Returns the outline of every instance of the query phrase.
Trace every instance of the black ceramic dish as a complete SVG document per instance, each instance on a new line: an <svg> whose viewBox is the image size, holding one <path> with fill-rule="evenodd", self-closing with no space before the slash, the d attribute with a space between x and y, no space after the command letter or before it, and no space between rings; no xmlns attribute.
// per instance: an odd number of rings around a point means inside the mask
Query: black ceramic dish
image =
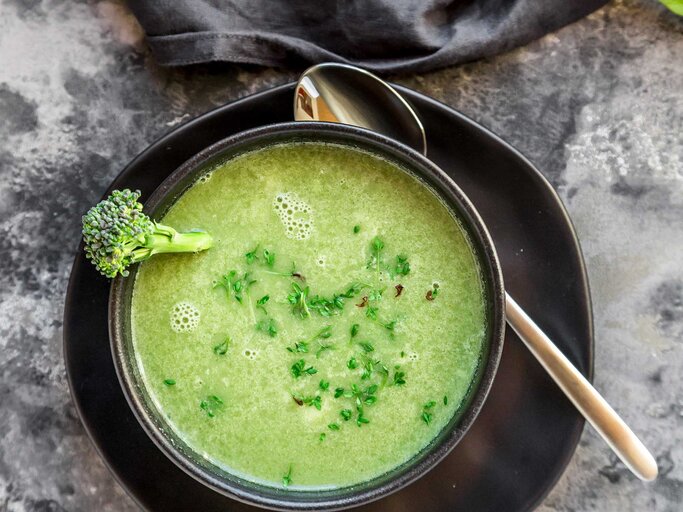
<svg viewBox="0 0 683 512"><path fill-rule="evenodd" d="M504 293L501 270L490 236L476 211L464 194L444 172L420 154L400 143L376 133L356 127L328 123L292 122L267 126L243 132L223 140L202 151L183 164L166 179L145 203L145 211L154 218L160 219L178 198L210 169L221 162L243 153L276 144L296 142L331 143L369 151L405 169L436 193L459 220L468 233L480 265L488 307L485 348L470 390L459 411L427 447L399 467L370 481L344 488L313 491L296 490L262 485L240 478L216 466L192 450L172 429L145 390L135 356L130 331L130 308L137 269L137 265L131 268L129 277L115 279L111 289L109 313L109 327L115 366L125 394L143 428L164 453L191 476L229 497L259 506L280 510L336 510L357 506L382 498L419 478L445 457L463 437L477 416L491 387L503 348L504 326Z"/></svg>
<svg viewBox="0 0 683 512"><path fill-rule="evenodd" d="M579 246L564 208L552 188L537 170L515 150L482 127L448 107L408 89L398 87L417 110L427 129L431 157L467 194L483 218L493 238L502 265L506 288L586 376L592 376L593 339L588 287ZM419 480L388 497L357 509L363 512L430 511L525 512L536 507L560 477L574 450L583 427L583 420L512 332L508 330L499 369L486 403L466 436L440 464ZM143 509L170 512L255 511L253 507L234 501L204 486L172 463L148 437L131 411L117 379L108 340L107 310L110 282L98 274L79 249L73 267L66 300L64 323L64 354L69 383L77 410L90 438L113 475ZM143 152L118 177L107 192L116 188L137 188L148 198L170 172L204 148L230 135L257 126L291 120L291 101L294 87L290 84L251 96L208 113L172 131Z"/></svg>

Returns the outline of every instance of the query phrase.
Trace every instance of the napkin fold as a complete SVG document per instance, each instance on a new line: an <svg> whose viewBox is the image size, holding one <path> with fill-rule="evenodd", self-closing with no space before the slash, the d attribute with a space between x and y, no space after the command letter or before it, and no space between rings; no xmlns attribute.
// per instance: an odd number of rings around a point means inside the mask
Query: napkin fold
<svg viewBox="0 0 683 512"><path fill-rule="evenodd" d="M355 64L380 73L421 72L494 55L525 44L584 16L605 4L605 0L249 0L129 0L128 4L145 30L151 50L161 65L176 66L217 61L300 68L322 61L334 61Z"/></svg>

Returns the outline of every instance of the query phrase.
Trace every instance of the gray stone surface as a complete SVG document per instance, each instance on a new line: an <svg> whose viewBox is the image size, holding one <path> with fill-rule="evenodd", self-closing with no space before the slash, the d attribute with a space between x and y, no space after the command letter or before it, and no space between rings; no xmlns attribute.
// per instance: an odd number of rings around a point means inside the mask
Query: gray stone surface
<svg viewBox="0 0 683 512"><path fill-rule="evenodd" d="M647 510L660 512L681 510L683 499L683 182L683 37L683 22L651 0L614 3L583 20L522 49L488 60L398 81L443 100L501 135L528 156L561 192L582 242L593 293L596 335L595 384L642 437L660 461L661 477L652 484L643 484L630 475L588 427L567 472L539 509L543 512ZM61 322L66 283L79 236L79 218L126 163L154 139L185 120L215 106L293 78L294 73L224 65L180 70L159 69L146 51L138 26L120 1L0 0L0 511L128 511L136 508L99 460L77 418L68 393L61 350Z"/></svg>

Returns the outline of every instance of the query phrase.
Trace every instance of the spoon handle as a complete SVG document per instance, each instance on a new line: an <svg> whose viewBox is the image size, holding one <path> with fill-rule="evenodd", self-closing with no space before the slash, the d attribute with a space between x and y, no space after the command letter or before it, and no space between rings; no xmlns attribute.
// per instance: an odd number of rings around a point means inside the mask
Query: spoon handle
<svg viewBox="0 0 683 512"><path fill-rule="evenodd" d="M512 298L506 292L506 317L509 324L565 394L623 462L636 476L645 481L650 481L657 477L658 471L656 461L647 449L615 411L589 382Z"/></svg>

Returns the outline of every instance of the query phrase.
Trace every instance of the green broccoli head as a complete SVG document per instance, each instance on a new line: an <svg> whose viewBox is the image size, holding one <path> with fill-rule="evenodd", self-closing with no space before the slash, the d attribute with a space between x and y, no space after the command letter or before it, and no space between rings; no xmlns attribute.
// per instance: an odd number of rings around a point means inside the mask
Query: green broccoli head
<svg viewBox="0 0 683 512"><path fill-rule="evenodd" d="M109 197L90 209L83 217L83 234L86 256L105 277L113 278L119 275L128 276L127 268L132 264L146 259L157 253L188 252L197 252L210 248L213 243L211 236L203 231L193 231L186 233L179 233L173 228L156 223L142 212L142 204L138 202L140 191L114 190Z"/></svg>

